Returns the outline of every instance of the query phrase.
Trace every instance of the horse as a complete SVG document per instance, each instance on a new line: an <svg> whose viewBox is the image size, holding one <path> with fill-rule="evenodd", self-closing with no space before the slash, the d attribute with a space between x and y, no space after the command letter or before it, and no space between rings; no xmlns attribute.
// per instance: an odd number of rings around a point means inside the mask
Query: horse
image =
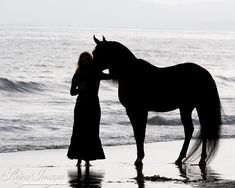
<svg viewBox="0 0 235 188"><path fill-rule="evenodd" d="M182 148L178 157L174 163L178 165L200 158L199 163L200 167L206 166L213 157L218 147L222 122L221 119L221 104L216 84L212 76L207 70L196 64L192 63L185 63L163 68L157 67L142 59L138 59L129 49L119 42L113 41L107 41L103 35L103 40L98 40L94 35L93 38L96 46L92 53L94 62L101 71L108 69L111 76L118 84L118 95L120 103L125 107L128 116L132 125L137 148L137 158L134 164L138 167L143 167L142 161L145 155L144 150L144 144L148 112L150 111L161 112L165 112L179 109L181 119L184 129L185 136ZM192 111L196 108L198 115L200 124L200 128L199 132L196 136L196 140L187 156L186 155L194 130L194 126L192 120ZM201 151L201 155L197 152Z"/></svg>

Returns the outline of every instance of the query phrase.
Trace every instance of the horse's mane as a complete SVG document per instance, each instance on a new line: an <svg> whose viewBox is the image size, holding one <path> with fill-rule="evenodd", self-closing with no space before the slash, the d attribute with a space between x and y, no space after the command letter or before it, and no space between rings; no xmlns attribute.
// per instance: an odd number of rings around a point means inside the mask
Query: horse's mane
<svg viewBox="0 0 235 188"><path fill-rule="evenodd" d="M116 54L119 54L119 57L122 58L122 57L126 59L127 58L129 60L135 60L136 58L135 56L127 47L120 43L115 41L108 41L107 44L109 49L111 49L112 47L113 51L115 51Z"/></svg>

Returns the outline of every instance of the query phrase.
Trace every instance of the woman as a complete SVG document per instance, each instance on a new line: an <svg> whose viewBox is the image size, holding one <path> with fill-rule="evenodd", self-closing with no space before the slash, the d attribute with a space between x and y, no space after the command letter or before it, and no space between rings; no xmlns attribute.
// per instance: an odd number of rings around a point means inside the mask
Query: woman
<svg viewBox="0 0 235 188"><path fill-rule="evenodd" d="M93 63L91 54L87 52L83 52L80 56L78 62L78 66L76 71L72 79L70 94L73 96L78 94L77 100L74 111L74 119L73 130L70 144L67 155L71 159L78 159L77 166L80 166L82 160L86 161L86 165L89 166L90 165L89 161L99 159L106 159L104 154L99 136L99 128L101 112L99 103L98 92L101 79L109 79L109 75L99 72Z"/></svg>

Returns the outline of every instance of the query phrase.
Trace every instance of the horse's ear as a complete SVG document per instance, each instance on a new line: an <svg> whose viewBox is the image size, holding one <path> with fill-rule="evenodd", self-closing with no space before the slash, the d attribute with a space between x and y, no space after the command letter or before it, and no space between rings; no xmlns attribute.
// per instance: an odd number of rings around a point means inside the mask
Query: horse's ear
<svg viewBox="0 0 235 188"><path fill-rule="evenodd" d="M93 39L96 44L99 44L101 42L94 36L96 35L93 35Z"/></svg>
<svg viewBox="0 0 235 188"><path fill-rule="evenodd" d="M103 35L103 42L107 42L107 41Z"/></svg>

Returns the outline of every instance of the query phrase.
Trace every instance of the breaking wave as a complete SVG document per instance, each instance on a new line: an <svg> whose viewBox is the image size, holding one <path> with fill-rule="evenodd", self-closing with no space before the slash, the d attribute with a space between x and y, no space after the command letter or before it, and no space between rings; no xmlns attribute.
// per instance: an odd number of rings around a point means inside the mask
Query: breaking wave
<svg viewBox="0 0 235 188"><path fill-rule="evenodd" d="M42 91L45 87L45 85L40 83L29 81L30 82L20 81L13 81L6 78L1 78L0 76L0 89L1 91L18 92L29 92Z"/></svg>
<svg viewBox="0 0 235 188"><path fill-rule="evenodd" d="M179 116L179 118L165 118L161 116L155 116L148 119L148 124L151 125L168 125L177 126L182 125L182 123ZM222 118L222 123L225 125L235 125L235 116L231 115L223 115ZM198 119L193 119L193 123L196 125L199 125L200 124Z"/></svg>

